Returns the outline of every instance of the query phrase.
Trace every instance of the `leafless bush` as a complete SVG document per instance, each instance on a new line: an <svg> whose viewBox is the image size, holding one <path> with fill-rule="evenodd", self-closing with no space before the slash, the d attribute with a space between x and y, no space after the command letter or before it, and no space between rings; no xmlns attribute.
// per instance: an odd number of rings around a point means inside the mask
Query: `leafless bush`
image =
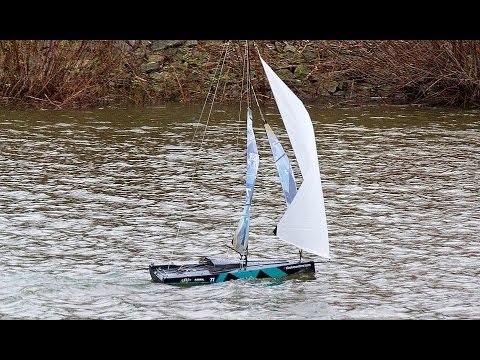
<svg viewBox="0 0 480 360"><path fill-rule="evenodd" d="M131 63L135 60L119 41L102 41L28 40L14 41L0 41L0 98L4 103L15 104L28 104L38 107L52 107L59 108L77 106L92 106L109 102L120 93L129 93L128 89L132 86L136 65Z"/></svg>
<svg viewBox="0 0 480 360"><path fill-rule="evenodd" d="M372 86L382 87L388 90L386 95L391 96L403 94L407 102L420 103L431 105L469 106L480 106L480 41L472 40L443 41L439 40L431 41L363 41L355 42L356 49L355 56L338 58L342 67L348 70L349 77L355 80L364 82Z"/></svg>

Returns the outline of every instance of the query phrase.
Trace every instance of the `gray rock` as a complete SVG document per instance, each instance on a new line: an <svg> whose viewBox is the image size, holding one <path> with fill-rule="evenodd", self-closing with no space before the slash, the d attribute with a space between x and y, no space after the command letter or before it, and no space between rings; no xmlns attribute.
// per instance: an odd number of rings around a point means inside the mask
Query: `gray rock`
<svg viewBox="0 0 480 360"><path fill-rule="evenodd" d="M307 61L312 61L316 59L317 58L317 54L314 52L310 50L305 50L302 54L303 58Z"/></svg>
<svg viewBox="0 0 480 360"><path fill-rule="evenodd" d="M158 80L163 80L167 77L169 76L167 75L163 72L157 72L152 74L149 76L153 79Z"/></svg>
<svg viewBox="0 0 480 360"><path fill-rule="evenodd" d="M148 56L148 62L150 63L154 62L159 63L163 63L164 59L165 61L165 56L162 54L153 54Z"/></svg>
<svg viewBox="0 0 480 360"><path fill-rule="evenodd" d="M153 40L151 45L151 49L154 51L163 50L168 48L180 46L186 42L186 40Z"/></svg>
<svg viewBox="0 0 480 360"><path fill-rule="evenodd" d="M185 46L196 46L198 43L198 41L196 40L188 40L185 42Z"/></svg>
<svg viewBox="0 0 480 360"><path fill-rule="evenodd" d="M176 61L172 63L171 66L178 71L186 71L188 68L188 63L180 61Z"/></svg>
<svg viewBox="0 0 480 360"><path fill-rule="evenodd" d="M182 50L184 49L179 49L177 50L176 50L172 57L173 61L184 61L186 57L185 55L186 55L185 51Z"/></svg>
<svg viewBox="0 0 480 360"><path fill-rule="evenodd" d="M288 44L283 48L283 52L292 52L294 53L298 50L292 45Z"/></svg>
<svg viewBox="0 0 480 360"><path fill-rule="evenodd" d="M338 82L336 81L328 81L324 84L324 88L331 94L335 93L337 89L338 85Z"/></svg>
<svg viewBox="0 0 480 360"><path fill-rule="evenodd" d="M283 46L281 42L277 41L275 41L274 44L275 50L278 52L282 52L283 50Z"/></svg>
<svg viewBox="0 0 480 360"><path fill-rule="evenodd" d="M294 77L294 74L289 70L284 68L285 69L280 69L276 70L277 75L283 80L288 79L286 80L295 78Z"/></svg>
<svg viewBox="0 0 480 360"><path fill-rule="evenodd" d="M148 73L156 71L160 69L161 69L162 65L160 63L156 62L152 62L148 63L145 63L140 66L140 70L145 73Z"/></svg>
<svg viewBox="0 0 480 360"><path fill-rule="evenodd" d="M329 96L331 95L330 92L323 87L322 87L319 92L320 92L320 95L325 96Z"/></svg>
<svg viewBox="0 0 480 360"><path fill-rule="evenodd" d="M295 68L294 75L295 78L301 80L305 80L307 77L309 72L306 66L301 64Z"/></svg>

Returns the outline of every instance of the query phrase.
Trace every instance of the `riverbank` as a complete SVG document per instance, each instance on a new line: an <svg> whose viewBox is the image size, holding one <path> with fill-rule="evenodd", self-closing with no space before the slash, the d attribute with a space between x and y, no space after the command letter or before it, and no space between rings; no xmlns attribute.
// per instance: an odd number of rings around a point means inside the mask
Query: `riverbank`
<svg viewBox="0 0 480 360"><path fill-rule="evenodd" d="M200 102L204 100L214 72L226 44L219 41L175 40L111 41L0 41L0 104L5 107L62 108L78 108L95 106L156 105L166 102ZM308 40L290 41L256 41L263 57L286 83L305 101L323 106L354 106L368 104L447 106L480 106L480 41L324 41ZM241 89L243 41L229 42L225 65L219 85L217 101L237 101ZM253 82L260 99L270 99L271 95L258 61L255 56L252 65Z"/></svg>

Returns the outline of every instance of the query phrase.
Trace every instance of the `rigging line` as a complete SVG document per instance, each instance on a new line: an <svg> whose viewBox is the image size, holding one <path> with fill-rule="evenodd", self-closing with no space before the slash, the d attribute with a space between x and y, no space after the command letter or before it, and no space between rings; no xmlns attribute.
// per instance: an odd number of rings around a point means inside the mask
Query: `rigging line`
<svg viewBox="0 0 480 360"><path fill-rule="evenodd" d="M238 153L239 146L240 128L240 124L242 121L241 117L242 113L243 92L244 92L246 86L245 85L246 65L248 54L247 49L247 45L248 41L246 39L246 43L244 53L242 71L241 87L240 94L240 99L239 110L237 126L236 141L236 148ZM236 224L235 220L232 224L232 229L233 235L235 232Z"/></svg>
<svg viewBox="0 0 480 360"><path fill-rule="evenodd" d="M214 77L210 85L210 88L205 101L204 108L208 100L208 97L211 91L211 88L215 79L220 63L222 64L218 76L215 92L213 96L212 102L209 115L206 122L205 127L200 145L199 150L201 150L203 145L203 141L205 137L206 129L209 121L213 106L216 94L220 80L220 76L223 70L230 43L230 41L224 43L224 47L223 60L218 62L215 72ZM179 234L180 226L186 216L185 210L187 205L187 201L184 197L181 213L177 227L176 232L175 239L178 239ZM196 127L194 134L190 144L192 146L194 141L197 130L200 123L200 119L203 117L203 109ZM188 192L191 193L192 187L191 182L188 187ZM171 258L173 258L173 248L172 250ZM195 166L194 172L196 173L197 169Z"/></svg>
<svg viewBox="0 0 480 360"><path fill-rule="evenodd" d="M236 144L238 150L239 140L240 124L242 120L241 119L242 104L243 98L244 86L246 70L247 53L247 49L245 46L245 52L243 61L242 74L241 86L240 97L240 101L238 119L237 127Z"/></svg>
<svg viewBox="0 0 480 360"><path fill-rule="evenodd" d="M264 124L268 124L267 123L266 119L265 119L260 107L257 96L256 97L256 93L252 85L252 90L257 106L258 107L261 118Z"/></svg>
<svg viewBox="0 0 480 360"><path fill-rule="evenodd" d="M206 121L204 130L202 136L202 138L199 149L200 151L203 147L203 144L209 121L211 117L212 112L215 99L218 89L220 81L221 75L222 74L226 59L228 53L228 49L230 44L230 40L226 46L226 48L223 59L216 85L211 104L208 116Z"/></svg>
<svg viewBox="0 0 480 360"><path fill-rule="evenodd" d="M258 99L256 95L256 93L252 84L250 84L253 95L260 113L261 118L264 124L267 124L267 122L261 110ZM255 48L257 51L259 57L261 58L259 50L257 45L255 41L253 41L253 44Z"/></svg>
<svg viewBox="0 0 480 360"><path fill-rule="evenodd" d="M202 119L211 92L214 83L217 78L217 76L220 77L217 74L220 68L220 64L222 63L222 56L221 56L218 61L211 81L209 87L209 89L202 108L198 121L195 127L193 136L190 145L192 145L196 136L197 131ZM224 47L222 51L222 55L226 52L228 48L229 42L225 42L223 45Z"/></svg>
<svg viewBox="0 0 480 360"><path fill-rule="evenodd" d="M261 57L259 49L255 41L253 41L254 46L257 51L257 53L260 59L262 59L262 57Z"/></svg>
<svg viewBox="0 0 480 360"><path fill-rule="evenodd" d="M251 95L250 91L251 85L251 81L250 62L250 49L248 40L246 40L246 64L247 70L246 68L247 74L247 104L248 108L251 108Z"/></svg>

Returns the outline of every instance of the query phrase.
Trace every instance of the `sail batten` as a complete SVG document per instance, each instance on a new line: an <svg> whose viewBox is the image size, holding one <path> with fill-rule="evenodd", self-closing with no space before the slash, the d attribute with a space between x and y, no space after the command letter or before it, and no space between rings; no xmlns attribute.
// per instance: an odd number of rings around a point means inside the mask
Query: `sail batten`
<svg viewBox="0 0 480 360"><path fill-rule="evenodd" d="M274 96L275 101L286 129L302 175L303 181L279 222L277 226L277 236L281 239L302 249L329 259L329 244L326 217L315 136L312 123L307 110L301 101L275 73L264 60L260 57L261 62Z"/></svg>
<svg viewBox="0 0 480 360"><path fill-rule="evenodd" d="M250 212L254 189L259 163L259 156L255 136L253 129L252 112L250 108L247 108L247 152L246 150L247 158L246 181L246 195L244 208L232 241L233 248L239 253L243 255L246 251L248 246L248 240L250 221Z"/></svg>

